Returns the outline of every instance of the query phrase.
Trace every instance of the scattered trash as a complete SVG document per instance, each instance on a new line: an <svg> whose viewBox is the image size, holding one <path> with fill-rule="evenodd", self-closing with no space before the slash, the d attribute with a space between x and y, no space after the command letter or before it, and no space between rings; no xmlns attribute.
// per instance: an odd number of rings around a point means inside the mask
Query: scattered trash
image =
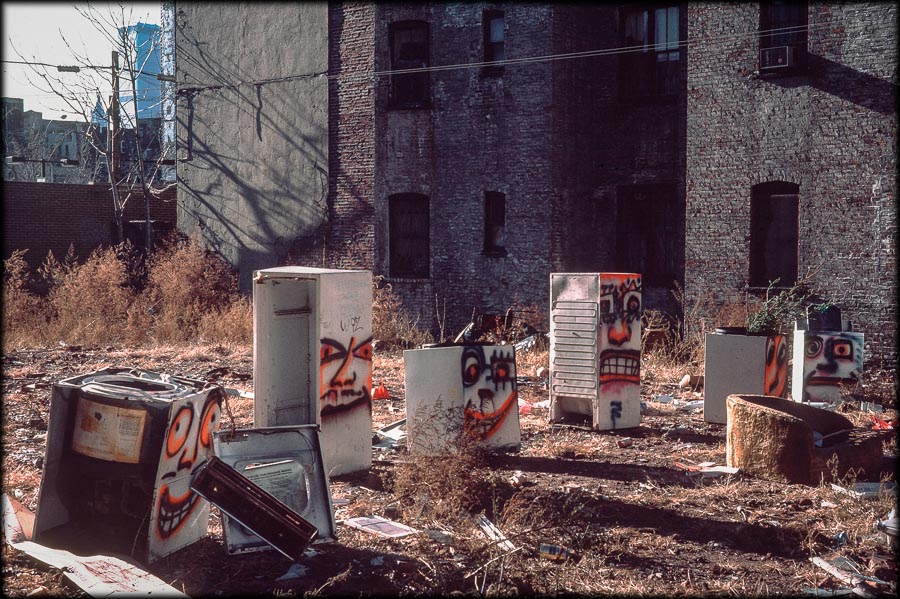
<svg viewBox="0 0 900 599"><path fill-rule="evenodd" d="M516 471L510 479L510 483L515 487L520 487L525 485L530 482L527 478L522 471Z"/></svg>
<svg viewBox="0 0 900 599"><path fill-rule="evenodd" d="M351 503L351 500L347 498L333 498L332 501L332 505L335 507L343 506L347 505Z"/></svg>
<svg viewBox="0 0 900 599"><path fill-rule="evenodd" d="M678 385L681 389L687 388L691 388L695 390L703 387L704 383L704 375L696 375L686 374L680 381Z"/></svg>
<svg viewBox="0 0 900 599"><path fill-rule="evenodd" d="M878 592L875 587L884 585L888 587L890 583L874 577L866 576L861 574L858 566L851 560L845 557L839 557L830 562L818 557L814 557L809 560L817 566L821 568L845 584L855 585L854 593L863 597L875 597L883 593Z"/></svg>
<svg viewBox="0 0 900 599"><path fill-rule="evenodd" d="M886 493L891 493L896 494L896 483L888 481L881 483L856 483L850 488L843 487L837 484L831 483L831 488L840 493L863 499L872 499L877 498L882 490Z"/></svg>
<svg viewBox="0 0 900 599"><path fill-rule="evenodd" d="M703 400L693 400L685 403L679 406L679 410L684 411L695 411L703 408L704 402Z"/></svg>
<svg viewBox="0 0 900 599"><path fill-rule="evenodd" d="M847 544L848 540L848 536L845 531L841 531L841 532L833 536L833 540L836 542L838 547L841 547Z"/></svg>
<svg viewBox="0 0 900 599"><path fill-rule="evenodd" d="M43 597L49 595L49 589L43 586L39 586L26 594L26 597Z"/></svg>
<svg viewBox="0 0 900 599"><path fill-rule="evenodd" d="M728 475L734 475L739 473L740 469L736 467L722 466L714 466L703 468L698 472L691 472L687 474L690 476L700 476L704 479L711 478L716 478Z"/></svg>
<svg viewBox="0 0 900 599"><path fill-rule="evenodd" d="M531 404L533 408L549 409L550 407L550 401L549 399Z"/></svg>
<svg viewBox="0 0 900 599"><path fill-rule="evenodd" d="M385 564L385 560L384 556L377 556L371 560L370 561L370 565L376 567L383 567Z"/></svg>
<svg viewBox="0 0 900 599"><path fill-rule="evenodd" d="M393 538L398 538L413 534L420 532L419 531L403 524L386 519L378 516L370 517L357 517L341 521L342 523L353 528L384 537Z"/></svg>
<svg viewBox="0 0 900 599"><path fill-rule="evenodd" d="M896 551L898 539L898 520L896 514L896 508L893 508L886 518L877 522L876 528L886 535L888 541L894 549Z"/></svg>
<svg viewBox="0 0 900 599"><path fill-rule="evenodd" d="M403 429L408 419L404 418L387 425L380 429L375 431L375 435L382 440L378 443L373 446L384 449L390 449L399 446L403 440L407 435L407 431Z"/></svg>
<svg viewBox="0 0 900 599"><path fill-rule="evenodd" d="M243 391L237 389L231 388L224 388L227 395L241 398L253 400L255 395L251 392Z"/></svg>
<svg viewBox="0 0 900 599"><path fill-rule="evenodd" d="M539 550L540 556L545 559L552 561L564 561L574 556L567 548L555 545L541 543Z"/></svg>
<svg viewBox="0 0 900 599"><path fill-rule="evenodd" d="M441 544L445 545L449 545L452 541L452 534L447 531L435 529L431 529L424 532L432 539Z"/></svg>
<svg viewBox="0 0 900 599"><path fill-rule="evenodd" d="M629 447L633 445L633 440L629 438L625 438L623 439L619 439L617 442L617 446L620 448L625 448Z"/></svg>
<svg viewBox="0 0 900 599"><path fill-rule="evenodd" d="M883 413L884 411L883 406L874 402L860 401L860 410L864 412L877 413Z"/></svg>
<svg viewBox="0 0 900 599"><path fill-rule="evenodd" d="M674 397L670 395L657 395L652 401L657 403L661 403L668 404L674 402Z"/></svg>
<svg viewBox="0 0 900 599"><path fill-rule="evenodd" d="M879 418L873 414L869 414L872 421L872 425L871 428L877 430L891 430L894 428L893 424Z"/></svg>
<svg viewBox="0 0 900 599"><path fill-rule="evenodd" d="M474 518L476 524L484 533L488 538L497 543L497 546L506 551L512 551L516 549L514 545L507 538L495 525L482 514L480 514Z"/></svg>
<svg viewBox="0 0 900 599"><path fill-rule="evenodd" d="M372 397L375 400L379 400L390 399L390 394L386 388L383 382L374 390Z"/></svg>
<svg viewBox="0 0 900 599"><path fill-rule="evenodd" d="M53 549L28 540L20 518L23 514L33 519L33 514L22 506L16 506L8 495L2 494L3 525L6 541L14 548L45 564L61 570L66 577L88 594L95 597L104 597L123 594L152 596L188 597L156 577L135 566L117 558L99 555L84 557L75 555L67 551ZM32 596L39 596L35 589Z"/></svg>
<svg viewBox="0 0 900 599"><path fill-rule="evenodd" d="M305 577L309 570L308 566L295 561L289 568L285 574L277 578L275 582L278 582Z"/></svg>
<svg viewBox="0 0 900 599"><path fill-rule="evenodd" d="M519 398L518 401L519 413L524 415L530 413L533 408L532 404L528 403L523 399Z"/></svg>
<svg viewBox="0 0 900 599"><path fill-rule="evenodd" d="M535 345L540 334L534 334L529 336L514 344L515 348L517 352L526 352L531 350Z"/></svg>
<svg viewBox="0 0 900 599"><path fill-rule="evenodd" d="M848 588L831 590L815 588L806 588L801 591L806 595L810 595L816 597L843 597L856 595L855 590Z"/></svg>
<svg viewBox="0 0 900 599"><path fill-rule="evenodd" d="M820 505L825 508L830 508L837 507L837 504L834 503L826 500L823 500Z"/></svg>

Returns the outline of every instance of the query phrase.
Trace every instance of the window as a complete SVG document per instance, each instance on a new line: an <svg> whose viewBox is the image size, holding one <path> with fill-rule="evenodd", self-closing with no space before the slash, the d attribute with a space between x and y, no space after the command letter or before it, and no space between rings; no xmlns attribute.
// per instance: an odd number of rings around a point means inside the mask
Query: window
<svg viewBox="0 0 900 599"><path fill-rule="evenodd" d="M484 255L505 256L505 194L497 192L485 192L484 197Z"/></svg>
<svg viewBox="0 0 900 599"><path fill-rule="evenodd" d="M681 51L679 45L680 40L679 11L677 6L659 8L630 10L624 14L623 31L623 45L631 50L622 55L621 73L623 97L669 96L677 94L679 90Z"/></svg>
<svg viewBox="0 0 900 599"><path fill-rule="evenodd" d="M778 278L778 287L790 287L797 281L798 267L799 185L785 182L768 182L753 186L751 200L751 226L749 283L751 287L765 287Z"/></svg>
<svg viewBox="0 0 900 599"><path fill-rule="evenodd" d="M428 23L421 21L404 21L391 24L389 28L389 34L391 54L391 70L414 69L430 67L428 36ZM429 74L426 70L418 72L391 74L390 105L396 108L414 108L429 106Z"/></svg>
<svg viewBox="0 0 900 599"><path fill-rule="evenodd" d="M484 62L492 62L503 61L505 58L505 51L504 44L505 40L504 21L504 12L495 10L484 10L483 15L484 49ZM503 65L493 65L493 68L499 68Z"/></svg>
<svg viewBox="0 0 900 599"><path fill-rule="evenodd" d="M760 3L760 47L765 48L783 46L806 46L807 42L808 12L808 3L795 0L771 0Z"/></svg>
<svg viewBox="0 0 900 599"><path fill-rule="evenodd" d="M430 276L430 219L429 198L425 195L408 193L389 196L389 273L393 277L426 278Z"/></svg>
<svg viewBox="0 0 900 599"><path fill-rule="evenodd" d="M680 225L683 221L675 185L668 183L619 187L617 195L616 228L616 268L624 272L640 272L646 285L670 287L679 279L679 243Z"/></svg>

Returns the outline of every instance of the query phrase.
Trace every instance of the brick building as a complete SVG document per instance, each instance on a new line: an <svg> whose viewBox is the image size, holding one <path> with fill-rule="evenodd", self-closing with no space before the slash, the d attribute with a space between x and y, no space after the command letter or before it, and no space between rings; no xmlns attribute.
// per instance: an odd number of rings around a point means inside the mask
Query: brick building
<svg viewBox="0 0 900 599"><path fill-rule="evenodd" d="M3 187L3 258L8 258L14 250L28 249L25 258L31 268L38 268L52 249L57 259L63 259L71 243L77 257L82 261L98 246L108 247L116 243L117 234L114 219L114 205L110 187L101 185L63 184L5 181ZM151 224L155 240L163 237L174 229L176 214L175 204L176 190L172 187L162 192L160 198L154 198L151 203ZM145 210L143 201L138 194L126 203L123 216L125 235L137 247L144 247Z"/></svg>
<svg viewBox="0 0 900 599"><path fill-rule="evenodd" d="M777 274L784 282L822 261L817 277L871 340L872 355L895 356L895 264L896 7L888 4L799 4L801 11L760 3L603 4L437 3L322 3L237 5L229 11L203 3L178 3L176 14L180 228L203 230L206 239L242 270L245 286L252 269L290 260L312 266L367 268L386 278L424 324L435 324L435 305L447 300L447 330L458 330L474 310L501 311L513 303L547 305L550 272L627 270L644 273L644 308L676 309L670 292L677 283L692 297L711 295L719 301L739 300ZM884 275L859 277L863 261L868 272ZM768 226L774 214L787 225ZM779 68L780 51L791 65ZM779 260L774 245L788 249Z"/></svg>

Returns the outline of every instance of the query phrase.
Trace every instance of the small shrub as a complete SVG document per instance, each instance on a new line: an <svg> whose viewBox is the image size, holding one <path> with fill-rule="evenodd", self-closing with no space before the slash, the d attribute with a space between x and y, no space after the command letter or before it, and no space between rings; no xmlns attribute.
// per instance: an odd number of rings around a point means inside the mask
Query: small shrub
<svg viewBox="0 0 900 599"><path fill-rule="evenodd" d="M199 334L200 324L205 316L218 315L227 310L238 294L237 278L233 270L222 260L184 236L175 238L157 252L149 261L146 288L146 311L153 316L152 337L158 343L178 343L196 339ZM208 323L205 330L211 330Z"/></svg>
<svg viewBox="0 0 900 599"><path fill-rule="evenodd" d="M73 262L53 263L52 253L44 264L43 273L49 273L52 284L48 296L48 301L51 312L49 331L50 338L64 341L70 344L105 344L125 341L129 311L136 295L129 285L129 275L124 262L120 260L118 253L121 248L114 247L105 249L101 247L93 251L84 264L78 265Z"/></svg>
<svg viewBox="0 0 900 599"><path fill-rule="evenodd" d="M42 299L28 290L30 279L29 267L24 257L28 250L15 250L10 257L4 261L2 300L2 332L4 349L19 347L41 340L47 323L46 307Z"/></svg>
<svg viewBox="0 0 900 599"><path fill-rule="evenodd" d="M372 307L373 329L373 338L377 340L379 349L400 348L408 349L418 347L423 344L432 343L434 339L431 333L420 328L418 320L410 318L404 310L402 301L393 291L392 287L389 283L385 283L382 276L376 276L373 280L373 303Z"/></svg>
<svg viewBox="0 0 900 599"><path fill-rule="evenodd" d="M248 346L252 344L253 330L252 302L250 298L241 296L235 299L223 308L202 315L198 324L198 333L200 338L209 342L215 342L228 346Z"/></svg>

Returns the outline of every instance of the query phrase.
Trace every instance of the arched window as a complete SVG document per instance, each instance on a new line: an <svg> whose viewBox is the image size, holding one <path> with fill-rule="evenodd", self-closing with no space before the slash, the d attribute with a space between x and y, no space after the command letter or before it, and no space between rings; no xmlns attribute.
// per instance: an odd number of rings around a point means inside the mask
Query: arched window
<svg viewBox="0 0 900 599"><path fill-rule="evenodd" d="M778 280L777 287L790 287L797 281L799 244L798 245L799 209L799 185L787 182L775 181L763 183L753 186L751 200L751 228L749 282L751 287L766 287L773 281Z"/></svg>

